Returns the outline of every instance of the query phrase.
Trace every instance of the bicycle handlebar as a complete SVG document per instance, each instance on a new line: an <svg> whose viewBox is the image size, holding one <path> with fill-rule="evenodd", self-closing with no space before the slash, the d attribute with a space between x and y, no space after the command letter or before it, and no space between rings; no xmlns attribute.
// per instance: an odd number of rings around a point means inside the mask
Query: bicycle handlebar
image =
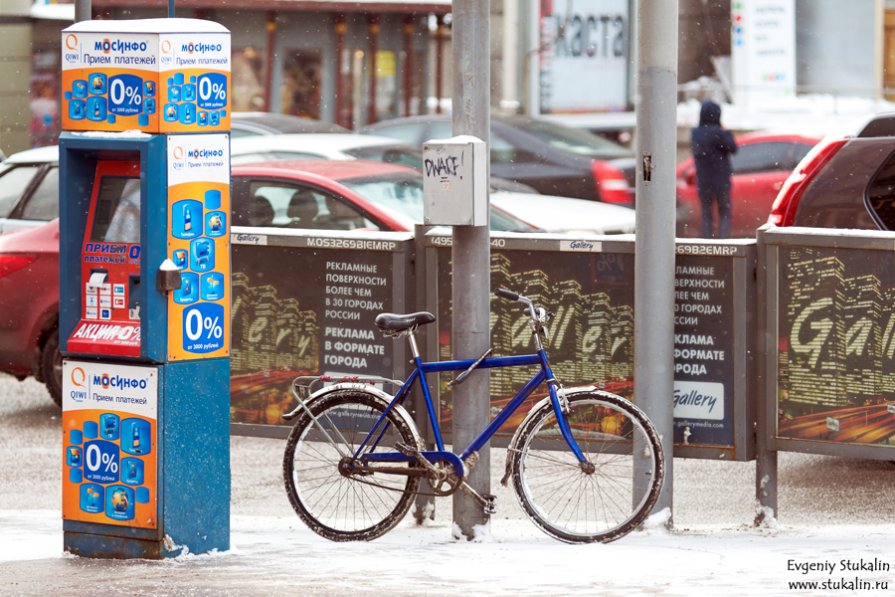
<svg viewBox="0 0 895 597"><path fill-rule="evenodd" d="M519 299L520 295L517 293L504 288L498 288L494 293L499 297L515 301Z"/></svg>

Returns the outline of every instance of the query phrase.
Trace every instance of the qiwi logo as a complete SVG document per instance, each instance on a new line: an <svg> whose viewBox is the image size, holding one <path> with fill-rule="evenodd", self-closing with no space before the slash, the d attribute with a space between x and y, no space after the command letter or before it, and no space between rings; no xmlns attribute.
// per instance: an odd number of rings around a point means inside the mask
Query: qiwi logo
<svg viewBox="0 0 895 597"><path fill-rule="evenodd" d="M78 37L74 34L68 34L63 41L65 48L63 55L66 63L74 64L78 62L80 58L80 46Z"/></svg>
<svg viewBox="0 0 895 597"><path fill-rule="evenodd" d="M72 368L70 375L71 384L75 387L70 391L69 395L73 401L80 403L86 400L88 395L85 384L87 379L87 375L83 368L79 367Z"/></svg>
<svg viewBox="0 0 895 597"><path fill-rule="evenodd" d="M166 39L161 42L160 47L162 53L166 54L170 54L172 51L172 45L171 41Z"/></svg>
<svg viewBox="0 0 895 597"><path fill-rule="evenodd" d="M184 150L182 146L175 146L172 150L172 155L174 159L171 165L174 170L182 170L185 168L184 157Z"/></svg>

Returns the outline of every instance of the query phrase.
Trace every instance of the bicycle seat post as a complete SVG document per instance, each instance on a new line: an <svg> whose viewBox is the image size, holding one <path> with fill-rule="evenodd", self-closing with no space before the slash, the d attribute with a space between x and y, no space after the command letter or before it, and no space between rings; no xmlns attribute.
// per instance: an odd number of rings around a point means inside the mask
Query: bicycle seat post
<svg viewBox="0 0 895 597"><path fill-rule="evenodd" d="M415 336L416 326L413 326L407 330L407 334L411 350L412 356L415 359L419 359L420 355Z"/></svg>

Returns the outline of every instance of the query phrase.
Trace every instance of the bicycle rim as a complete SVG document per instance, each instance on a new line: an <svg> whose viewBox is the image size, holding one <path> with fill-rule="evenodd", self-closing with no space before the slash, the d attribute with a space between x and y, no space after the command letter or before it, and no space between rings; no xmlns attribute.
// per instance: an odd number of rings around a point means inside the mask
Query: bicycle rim
<svg viewBox="0 0 895 597"><path fill-rule="evenodd" d="M550 535L566 542L609 542L630 532L648 516L659 495L663 473L661 446L653 426L639 410L621 397L604 393L593 393L570 397L568 419L574 438L593 470L584 470L562 437L553 409L548 405L530 419L521 433L514 459L514 487L521 504L532 521Z"/></svg>
<svg viewBox="0 0 895 597"><path fill-rule="evenodd" d="M408 510L419 483L419 478L396 474L369 473L359 474L343 474L338 467L347 453L353 455L383 411L380 400L361 392L341 391L325 397L313 404L311 408L320 425L326 427L331 438L340 438L334 445L307 414L302 415L289 436L284 457L284 477L290 502L298 515L313 531L328 539L336 541L370 540L380 536L398 524ZM390 413L387 426L376 446L376 451L394 451L397 442L412 446L417 445L414 433L398 415Z"/></svg>

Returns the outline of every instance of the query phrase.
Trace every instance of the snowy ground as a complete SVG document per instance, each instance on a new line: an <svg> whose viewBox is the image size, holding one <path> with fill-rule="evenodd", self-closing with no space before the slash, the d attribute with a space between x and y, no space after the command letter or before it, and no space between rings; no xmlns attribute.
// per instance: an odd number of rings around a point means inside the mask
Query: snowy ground
<svg viewBox="0 0 895 597"><path fill-rule="evenodd" d="M499 487L497 470L491 475L500 506L485 537L475 544L451 540L450 498L439 500L435 523L420 529L408 519L394 531L373 543L332 544L305 529L289 507L279 475L283 441L240 437L232 438L232 551L223 554L186 556L162 562L93 560L63 555L60 508L59 415L42 388L32 381L21 384L0 375L0 595L18 595L99 593L113 595L458 595L474 591L492 595L882 595L895 591L895 523L890 514L895 467L891 463L848 460L796 454L780 455L780 511L775 528L754 529L754 464L675 459L674 528L669 532L657 519L646 529L608 545L565 545L549 538L524 519L512 493ZM799 582L829 583L813 589L790 587ZM496 468L502 466L502 454L494 450L491 459Z"/></svg>

